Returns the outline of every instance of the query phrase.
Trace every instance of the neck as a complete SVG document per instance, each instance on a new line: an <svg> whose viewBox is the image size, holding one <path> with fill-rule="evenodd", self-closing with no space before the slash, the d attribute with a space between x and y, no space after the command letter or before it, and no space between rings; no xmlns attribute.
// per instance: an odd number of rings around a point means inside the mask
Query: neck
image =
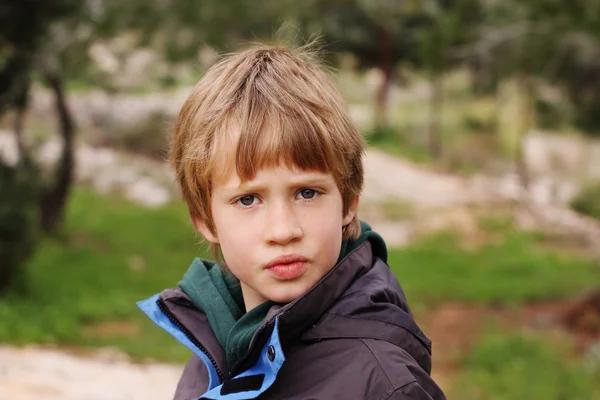
<svg viewBox="0 0 600 400"><path fill-rule="evenodd" d="M254 308L268 300L260 294L255 290L249 287L243 283L241 283L242 296L243 296L246 312L248 312Z"/></svg>

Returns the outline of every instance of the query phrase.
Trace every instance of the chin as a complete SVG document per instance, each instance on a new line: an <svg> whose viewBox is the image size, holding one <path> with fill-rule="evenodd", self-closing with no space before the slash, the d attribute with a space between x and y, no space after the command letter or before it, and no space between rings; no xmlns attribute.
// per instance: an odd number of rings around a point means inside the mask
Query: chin
<svg viewBox="0 0 600 400"><path fill-rule="evenodd" d="M265 297L274 302L284 304L289 303L295 300L300 297L307 292L309 288L299 287L297 288L280 288L280 290L274 291L271 293L265 294L264 298Z"/></svg>

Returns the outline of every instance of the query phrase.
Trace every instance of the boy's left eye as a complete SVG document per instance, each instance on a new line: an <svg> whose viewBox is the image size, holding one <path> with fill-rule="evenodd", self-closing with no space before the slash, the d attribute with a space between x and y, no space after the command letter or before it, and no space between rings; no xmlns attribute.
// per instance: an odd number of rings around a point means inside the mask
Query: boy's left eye
<svg viewBox="0 0 600 400"><path fill-rule="evenodd" d="M310 199L314 198L317 193L315 190L311 189L301 189L298 194L304 199Z"/></svg>
<svg viewBox="0 0 600 400"><path fill-rule="evenodd" d="M245 195L243 196L237 200L237 203L245 207L248 207L254 205L256 198L256 196L252 195Z"/></svg>

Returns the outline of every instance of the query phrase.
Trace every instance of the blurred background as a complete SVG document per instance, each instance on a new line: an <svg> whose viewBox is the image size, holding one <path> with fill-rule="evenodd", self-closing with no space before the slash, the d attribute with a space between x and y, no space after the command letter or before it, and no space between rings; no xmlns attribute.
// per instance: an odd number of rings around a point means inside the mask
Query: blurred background
<svg viewBox="0 0 600 400"><path fill-rule="evenodd" d="M169 399L189 351L145 319L134 303L165 288L175 286L195 256L209 256L194 233L165 161L169 127L192 86L219 55L259 42L303 43L317 37L332 78L348 102L351 117L367 139L366 184L359 212L388 241L390 265L404 288L418 323L433 340L434 377L452 399L600 399L600 0L265 0L258 2L238 0L3 0L0 4L0 399Z"/></svg>

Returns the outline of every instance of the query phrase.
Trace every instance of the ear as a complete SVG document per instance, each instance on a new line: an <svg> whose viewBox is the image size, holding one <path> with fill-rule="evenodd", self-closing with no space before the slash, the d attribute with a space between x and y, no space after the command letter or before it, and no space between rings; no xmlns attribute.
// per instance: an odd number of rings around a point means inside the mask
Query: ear
<svg viewBox="0 0 600 400"><path fill-rule="evenodd" d="M359 203L359 195L356 195L352 200L349 206L347 214L344 216L343 221L343 226L345 226L349 224L353 219L356 214Z"/></svg>
<svg viewBox="0 0 600 400"><path fill-rule="evenodd" d="M199 217L195 216L191 216L191 219L196 231L200 233L205 239L211 243L215 244L219 244L218 237L210 231L205 222L200 219Z"/></svg>

